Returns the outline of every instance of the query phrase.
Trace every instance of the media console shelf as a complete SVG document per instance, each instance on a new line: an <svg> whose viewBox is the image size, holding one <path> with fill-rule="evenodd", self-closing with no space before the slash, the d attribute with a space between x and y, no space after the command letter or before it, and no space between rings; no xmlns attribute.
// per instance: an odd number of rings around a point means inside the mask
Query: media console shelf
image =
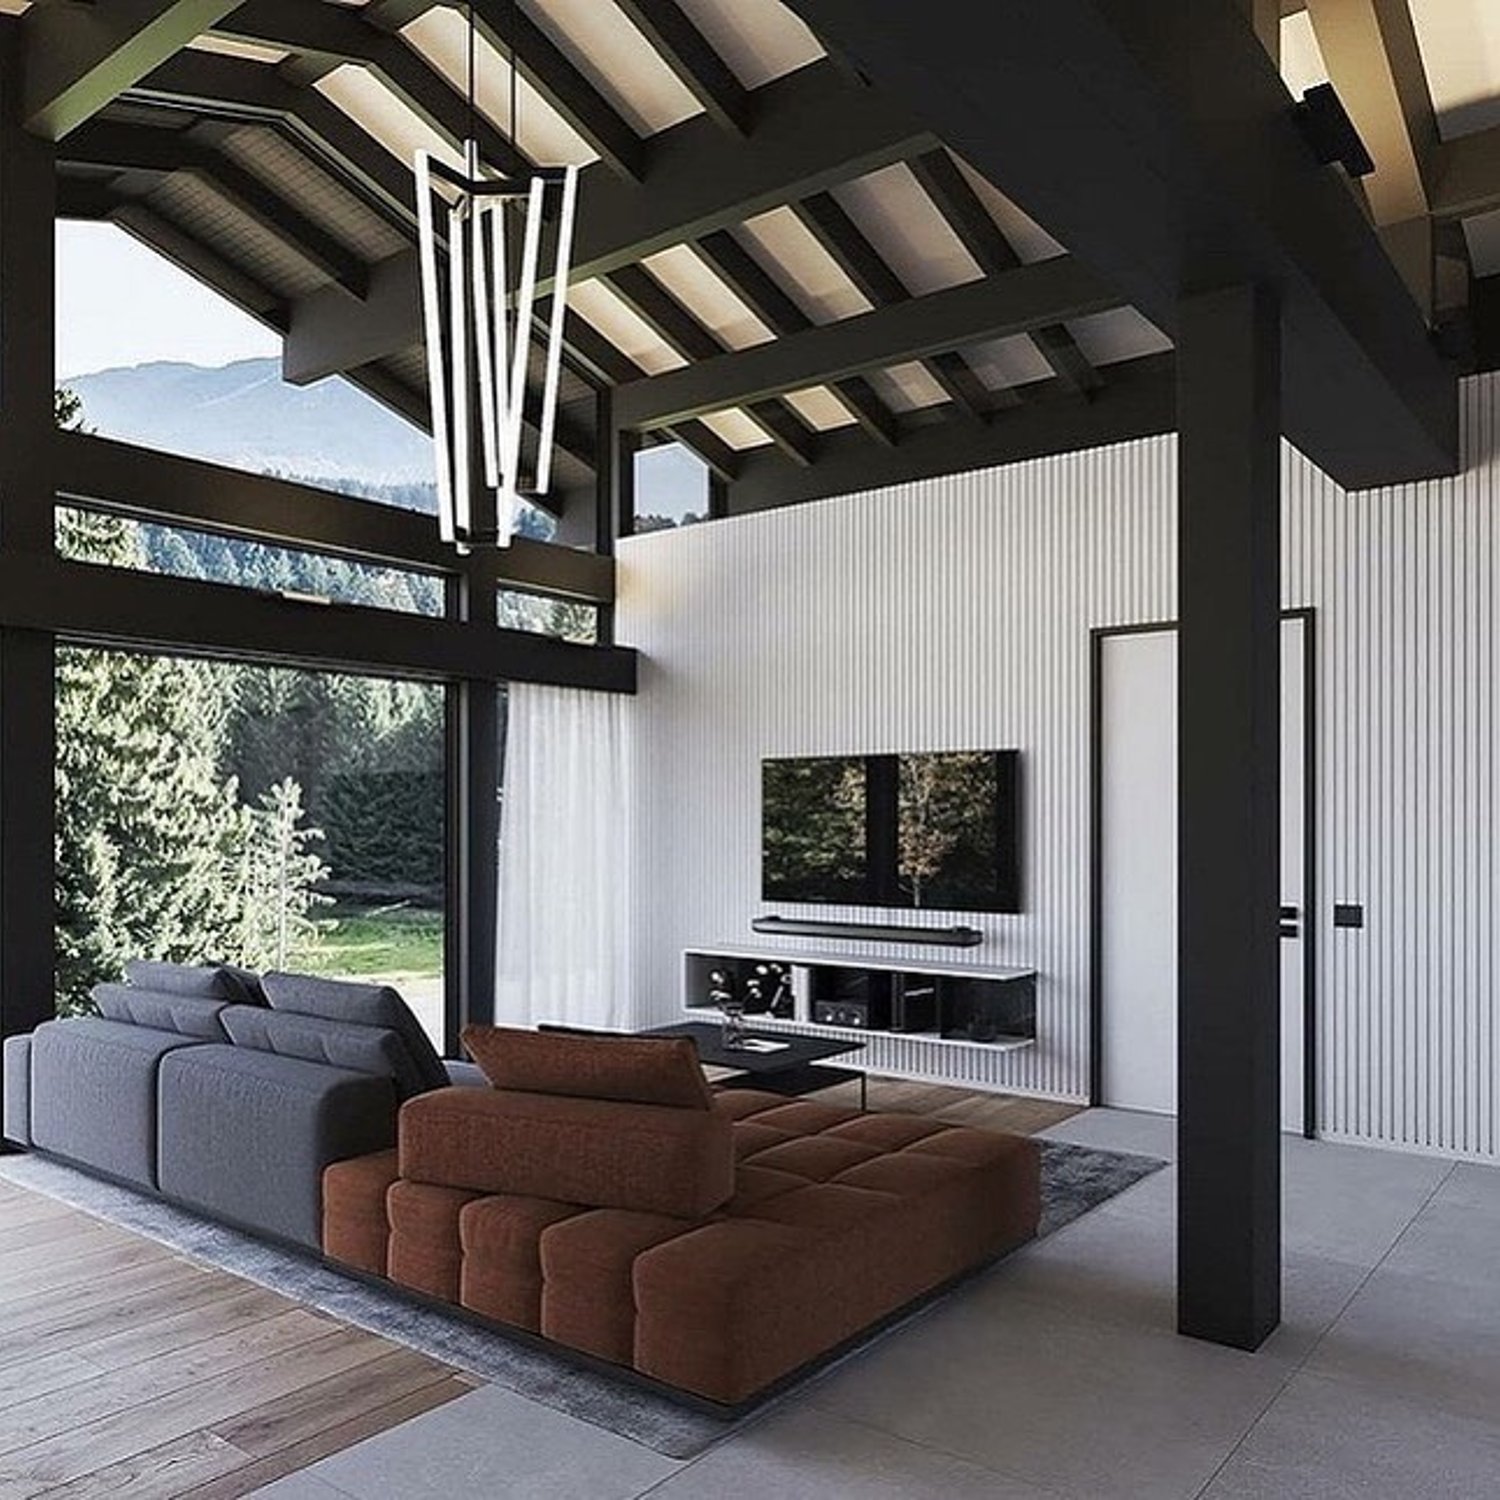
<svg viewBox="0 0 1500 1500"><path fill-rule="evenodd" d="M685 951L683 967L683 1005L690 1016L719 1011L726 993L742 1003L749 1027L831 1037L901 1036L992 1053L1031 1047L1036 1043L1036 970L1028 968L968 968L938 963L706 948Z"/></svg>

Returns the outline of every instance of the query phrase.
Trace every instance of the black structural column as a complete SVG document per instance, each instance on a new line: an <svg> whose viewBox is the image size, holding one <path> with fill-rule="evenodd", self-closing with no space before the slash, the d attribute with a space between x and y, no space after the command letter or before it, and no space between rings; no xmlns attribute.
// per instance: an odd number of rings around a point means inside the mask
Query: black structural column
<svg viewBox="0 0 1500 1500"><path fill-rule="evenodd" d="M20 22L0 19L0 551L14 555L51 554L53 529L54 232L54 148L21 129ZM0 1034L26 1033L54 1013L54 640L42 631L0 630Z"/></svg>
<svg viewBox="0 0 1500 1500"><path fill-rule="evenodd" d="M470 1022L484 1024L494 1021L498 906L498 871L501 704L503 688L493 682L470 679L449 687L449 806L451 810L448 909L448 1056L458 1056L457 1029ZM473 556L456 584L460 617L471 622L493 624L497 616L497 586L493 567L483 553Z"/></svg>
<svg viewBox="0 0 1500 1500"><path fill-rule="evenodd" d="M1261 287L1236 286L1183 299L1177 339L1179 456L1179 1157L1178 1312L1180 1332L1240 1348L1255 1349L1280 1320L1279 963L1278 940L1280 805L1280 311L1276 294Z"/></svg>

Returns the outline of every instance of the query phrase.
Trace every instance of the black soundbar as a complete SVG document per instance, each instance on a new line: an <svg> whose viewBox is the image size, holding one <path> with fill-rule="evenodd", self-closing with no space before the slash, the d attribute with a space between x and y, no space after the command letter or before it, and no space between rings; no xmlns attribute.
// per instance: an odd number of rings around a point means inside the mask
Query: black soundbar
<svg viewBox="0 0 1500 1500"><path fill-rule="evenodd" d="M983 933L969 926L932 927L793 919L776 916L763 916L752 919L751 930L763 934L965 948L979 946L983 940Z"/></svg>

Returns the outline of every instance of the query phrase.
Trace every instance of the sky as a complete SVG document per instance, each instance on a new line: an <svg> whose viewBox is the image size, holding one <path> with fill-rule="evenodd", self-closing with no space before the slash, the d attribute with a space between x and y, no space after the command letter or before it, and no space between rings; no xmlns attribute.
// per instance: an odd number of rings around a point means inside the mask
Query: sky
<svg viewBox="0 0 1500 1500"><path fill-rule="evenodd" d="M55 372L59 381L108 369L158 361L180 361L211 367L251 358L280 357L280 337L113 225L62 220L57 227L58 329Z"/></svg>

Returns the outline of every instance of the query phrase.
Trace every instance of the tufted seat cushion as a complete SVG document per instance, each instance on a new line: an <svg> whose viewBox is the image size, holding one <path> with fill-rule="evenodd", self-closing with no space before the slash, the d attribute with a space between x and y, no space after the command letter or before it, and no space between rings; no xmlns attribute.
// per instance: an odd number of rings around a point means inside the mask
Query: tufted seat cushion
<svg viewBox="0 0 1500 1500"><path fill-rule="evenodd" d="M1033 1236L1039 1215L1039 1155L1033 1141L906 1116L872 1115L750 1090L725 1091L709 1112L481 1090L453 1091L489 1101L475 1105L432 1093L403 1107L399 1180L385 1194L392 1277L449 1296L480 1316L531 1331L718 1403L738 1405L946 1282ZM685 1160L724 1174L723 1189L692 1205L621 1204L619 1178L662 1186ZM505 1159L515 1117L537 1122L539 1105L572 1123L588 1118L580 1151L542 1150L539 1136L526 1137L525 1163ZM664 1171L655 1115L711 1123L719 1134ZM330 1189L329 1254L348 1243L369 1259L362 1239L337 1221L356 1212L352 1164L342 1165L338 1193ZM384 1157L363 1182L363 1213L368 1213L390 1164ZM592 1157L597 1131L610 1138L612 1155Z"/></svg>

